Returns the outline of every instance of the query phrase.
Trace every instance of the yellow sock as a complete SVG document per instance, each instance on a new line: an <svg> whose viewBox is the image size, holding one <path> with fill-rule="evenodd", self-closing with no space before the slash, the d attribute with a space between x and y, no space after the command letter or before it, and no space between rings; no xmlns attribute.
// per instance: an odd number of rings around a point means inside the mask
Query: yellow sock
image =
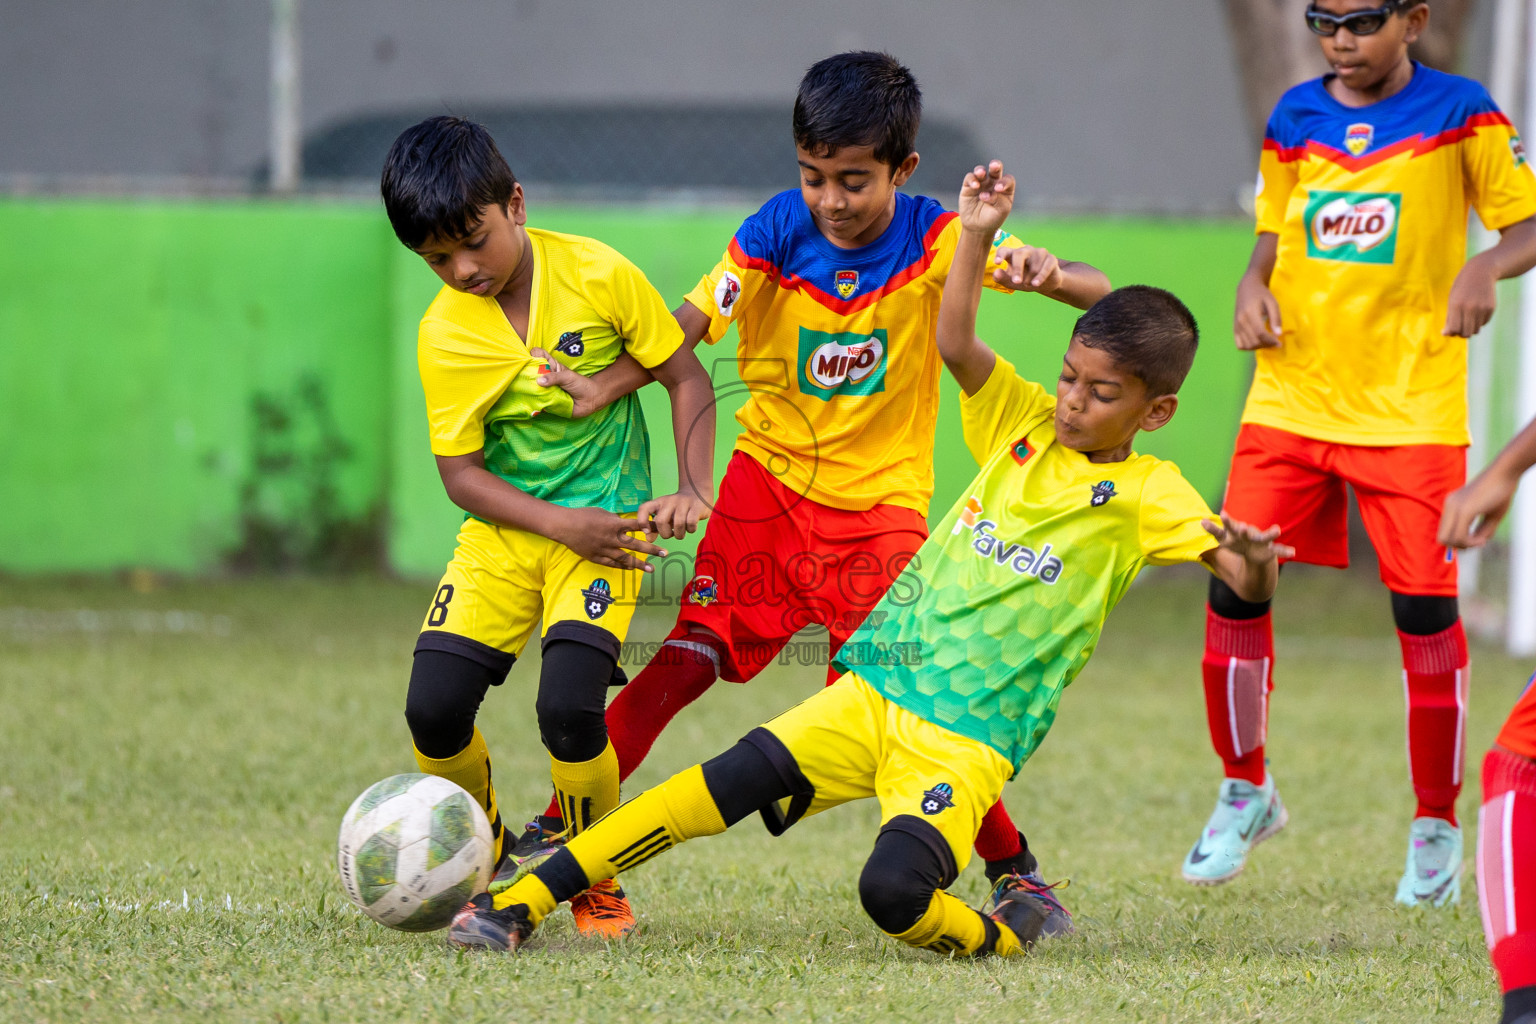
<svg viewBox="0 0 1536 1024"><path fill-rule="evenodd" d="M909 930L893 936L906 944L944 954L973 955L991 953L998 955L1009 955L1024 952L1016 936L1006 925L996 923L997 936L988 950L987 921L980 913L949 893L941 890L936 892L923 916Z"/></svg>
<svg viewBox="0 0 1536 1024"><path fill-rule="evenodd" d="M492 784L490 760L487 747L479 729L475 728L470 743L461 751L449 758L443 759L430 758L413 748L418 766L422 772L448 779L467 791L484 810L491 824L494 846L495 863L499 863L505 834L500 817L494 788Z"/></svg>
<svg viewBox="0 0 1536 1024"><path fill-rule="evenodd" d="M618 806L620 786L618 760L611 741L597 757L585 762L564 762L551 757L551 771L553 782L568 834L573 836L585 830L595 821Z"/></svg>
<svg viewBox="0 0 1536 1024"><path fill-rule="evenodd" d="M530 919L535 925L563 899L574 895L574 891L555 894L539 876L546 875L556 882L556 873L570 861L555 862L567 852L574 857L588 886L633 867L684 841L723 832L727 828L705 783L701 766L695 766L625 803L566 843L564 850L492 900L497 909L521 903L527 906ZM569 878L563 888L576 888Z"/></svg>

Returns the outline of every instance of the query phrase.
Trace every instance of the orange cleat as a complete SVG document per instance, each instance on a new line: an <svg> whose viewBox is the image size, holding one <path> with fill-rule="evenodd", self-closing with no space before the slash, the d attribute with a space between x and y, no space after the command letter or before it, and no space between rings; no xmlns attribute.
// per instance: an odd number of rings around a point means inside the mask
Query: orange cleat
<svg viewBox="0 0 1536 1024"><path fill-rule="evenodd" d="M615 879L605 879L570 899L570 906L579 934L608 941L624 938L633 931L637 923L631 907L622 889Z"/></svg>

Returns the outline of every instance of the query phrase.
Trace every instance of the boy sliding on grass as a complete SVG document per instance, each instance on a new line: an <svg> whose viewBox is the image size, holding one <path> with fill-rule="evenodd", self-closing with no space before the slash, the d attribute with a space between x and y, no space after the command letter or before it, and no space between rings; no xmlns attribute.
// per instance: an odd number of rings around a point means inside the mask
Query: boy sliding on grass
<svg viewBox="0 0 1536 1024"><path fill-rule="evenodd" d="M491 821L497 860L511 849L497 806L486 744L474 721L488 688L501 684L542 617L543 656L536 710L540 735L550 754L552 778L574 834L619 804L619 766L604 726L605 697L634 608L644 554L666 553L641 537L644 527L678 537L692 529L712 498L713 394L707 377L659 295L635 266L601 242L527 227L523 191L484 128L456 117L432 117L403 132L390 149L380 186L393 230L445 283L421 321L418 352L434 455L448 496L468 513L454 553L418 636L405 711L420 769L456 782L480 802ZM536 384L543 350L556 350L588 373L602 369L626 351L669 390L682 486L678 494L651 499L648 435L638 399L633 395L586 418L570 420L570 396ZM580 930L613 939L634 925L623 891L607 881L572 901Z"/></svg>
<svg viewBox="0 0 1536 1024"><path fill-rule="evenodd" d="M1294 87L1281 98L1266 128L1256 206L1258 240L1237 291L1234 329L1238 348L1256 351L1256 368L1232 462L1224 510L1249 522L1277 523L1302 562L1342 567L1348 564L1346 484L1353 489L1391 597L1405 680L1410 777L1416 803L1396 901L1409 905L1438 905L1459 900L1463 845L1454 807L1461 783L1469 655L1457 605L1457 566L1435 532L1442 501L1466 478L1466 342L1493 314L1496 280L1524 273L1536 260L1536 183L1515 130L1478 83L1420 66L1407 55L1430 15L1423 0L1315 0L1305 15L1335 73ZM1210 736L1225 769L1215 809L1182 864L1183 878L1200 886L1222 883L1238 875L1252 846L1283 828L1288 817L1264 758L1274 652L1269 601L1250 602L1215 579L1210 583L1203 676ZM1468 204L1502 239L1488 251L1465 259Z"/></svg>
<svg viewBox="0 0 1536 1024"><path fill-rule="evenodd" d="M775 835L806 815L871 795L881 802L882 825L859 882L862 905L881 930L913 946L965 955L1017 953L1068 925L1048 887L999 883L986 915L944 891L967 863L980 821L1049 730L1063 689L1089 659L1107 614L1144 565L1200 560L1249 601L1271 594L1277 574L1278 534L1226 519L1221 526L1173 465L1131 451L1137 431L1162 427L1176 411L1176 391L1195 357L1197 327L1183 303L1162 290L1134 286L1110 293L1077 321L1054 396L1024 379L973 334L988 243L1011 209L1014 183L996 162L967 176L958 203L962 228L938 321L938 350L963 389L962 417L967 443L983 469L902 574L910 585L884 597L835 657L842 674L834 683L710 760L633 799L581 834L500 895L479 894L454 918L448 938L459 946L516 949L558 902L690 838L716 834L757 810Z"/></svg>
<svg viewBox="0 0 1536 1024"><path fill-rule="evenodd" d="M751 394L737 416L741 431L666 646L611 703L606 716L623 777L639 765L668 721L721 678L742 684L757 676L795 634L810 624L826 628L831 654L844 643L926 539L941 368L933 341L940 297L960 232L954 216L933 199L897 192L917 167L921 93L910 71L889 54L851 51L817 61L801 80L792 118L801 187L776 195L742 224L719 263L675 310L689 344L720 341L734 323L739 335L738 366ZM1083 309L1110 290L1106 276L1088 265L1061 261L1002 232L990 243L996 260L989 286L1006 291L1035 291ZM993 880L1037 868L1021 835L1000 803L987 815L975 846ZM598 391L597 407L651 379L623 359L605 377L623 387L609 390L558 369L550 375L559 386ZM566 825L553 803L513 850L520 859L549 851L548 837Z"/></svg>
<svg viewBox="0 0 1536 1024"><path fill-rule="evenodd" d="M1504 1010L1500 1024L1536 1024L1536 679L1531 678L1482 765L1483 802L1479 814L1476 866L1480 908L1488 947L1504 993ZM1481 547L1491 538L1509 508L1522 475L1536 464L1536 424L1534 420L1511 441L1475 480L1448 496L1439 526L1438 542L1457 548Z"/></svg>

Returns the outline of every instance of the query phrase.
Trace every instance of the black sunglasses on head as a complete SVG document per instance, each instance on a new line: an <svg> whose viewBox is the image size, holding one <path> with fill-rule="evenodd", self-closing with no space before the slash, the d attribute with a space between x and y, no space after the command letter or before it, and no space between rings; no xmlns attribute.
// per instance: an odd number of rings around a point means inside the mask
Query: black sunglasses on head
<svg viewBox="0 0 1536 1024"><path fill-rule="evenodd" d="M1309 6L1306 12L1306 22L1310 31L1319 36L1332 37L1341 26L1355 36L1367 36L1378 32L1386 23L1390 17L1402 7L1402 0L1389 0L1380 7L1356 12L1345 15L1336 15L1319 10L1314 6Z"/></svg>

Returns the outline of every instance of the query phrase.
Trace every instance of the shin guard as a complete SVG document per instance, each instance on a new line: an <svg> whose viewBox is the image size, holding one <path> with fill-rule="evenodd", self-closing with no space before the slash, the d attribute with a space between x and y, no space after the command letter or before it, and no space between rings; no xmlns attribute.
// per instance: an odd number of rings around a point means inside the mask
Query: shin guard
<svg viewBox="0 0 1536 1024"><path fill-rule="evenodd" d="M1227 778L1241 778L1261 787L1265 779L1264 746L1267 736L1267 715L1274 651L1270 613L1249 619L1229 619L1208 608L1205 651L1202 668L1209 729L1214 748L1223 761Z"/></svg>
<svg viewBox="0 0 1536 1024"><path fill-rule="evenodd" d="M618 766L613 747L610 742L598 757L582 762L562 762L551 755L551 771L556 798L562 809L562 815L568 835L578 834L618 805L620 787Z"/></svg>
<svg viewBox="0 0 1536 1024"><path fill-rule="evenodd" d="M1418 805L1414 817L1433 817L1456 823L1455 803L1462 784L1465 728L1469 676L1467 646L1460 620L1449 628L1430 635L1415 635L1398 632L1403 658L1407 716L1407 744L1411 781Z"/></svg>

